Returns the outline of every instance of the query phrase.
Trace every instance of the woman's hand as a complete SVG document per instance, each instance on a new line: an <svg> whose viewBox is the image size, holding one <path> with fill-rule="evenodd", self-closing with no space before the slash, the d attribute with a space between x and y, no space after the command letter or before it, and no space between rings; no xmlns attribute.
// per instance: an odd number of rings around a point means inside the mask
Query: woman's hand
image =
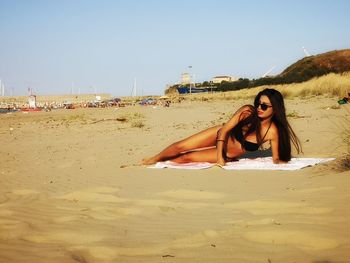
<svg viewBox="0 0 350 263"><path fill-rule="evenodd" d="M288 162L277 159L273 159L273 163L276 164L287 164Z"/></svg>
<svg viewBox="0 0 350 263"><path fill-rule="evenodd" d="M226 166L224 165L226 164L224 160L224 159L221 158L217 160L216 165L220 167Z"/></svg>

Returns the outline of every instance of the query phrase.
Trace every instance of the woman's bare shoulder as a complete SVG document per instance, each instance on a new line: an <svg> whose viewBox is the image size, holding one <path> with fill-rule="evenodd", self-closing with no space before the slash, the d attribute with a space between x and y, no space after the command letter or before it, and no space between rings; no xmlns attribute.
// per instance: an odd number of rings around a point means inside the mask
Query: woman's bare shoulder
<svg viewBox="0 0 350 263"><path fill-rule="evenodd" d="M274 136L278 136L278 128L275 123L272 122L267 135L266 137L269 139L272 139L276 137Z"/></svg>

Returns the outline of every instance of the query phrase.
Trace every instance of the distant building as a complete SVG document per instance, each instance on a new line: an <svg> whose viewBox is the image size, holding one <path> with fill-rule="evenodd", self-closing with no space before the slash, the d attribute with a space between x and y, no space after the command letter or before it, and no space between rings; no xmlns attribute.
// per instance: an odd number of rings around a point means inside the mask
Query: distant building
<svg viewBox="0 0 350 263"><path fill-rule="evenodd" d="M229 76L216 76L212 78L211 82L215 84L219 84L223 81L232 82L237 80L239 79Z"/></svg>
<svg viewBox="0 0 350 263"><path fill-rule="evenodd" d="M181 85L183 85L190 84L191 82L191 77L189 73L185 73L181 74Z"/></svg>

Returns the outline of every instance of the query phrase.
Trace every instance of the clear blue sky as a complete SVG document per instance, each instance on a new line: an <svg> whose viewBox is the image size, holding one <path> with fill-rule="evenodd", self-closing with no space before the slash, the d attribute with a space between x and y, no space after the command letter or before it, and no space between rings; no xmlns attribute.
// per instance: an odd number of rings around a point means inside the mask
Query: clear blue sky
<svg viewBox="0 0 350 263"><path fill-rule="evenodd" d="M196 82L208 80L217 75L229 75L237 77L258 78L275 65L272 74L277 74L304 56L302 45L313 55L333 50L350 48L350 1L332 0L305 1L297 0L226 1L222 0L175 0L171 1L163 0L94 0L0 0L0 77L10 94L13 90L15 95L25 95L29 86L39 94L68 94L73 89L82 93L105 92L118 96L130 95L133 83L136 77L138 91L144 95L155 94L163 94L166 84L172 84L179 81L181 73L188 72L195 75Z"/></svg>

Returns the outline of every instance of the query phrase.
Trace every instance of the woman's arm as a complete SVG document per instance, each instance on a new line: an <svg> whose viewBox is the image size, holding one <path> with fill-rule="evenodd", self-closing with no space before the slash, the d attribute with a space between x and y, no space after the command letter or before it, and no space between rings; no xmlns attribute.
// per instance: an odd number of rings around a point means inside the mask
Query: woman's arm
<svg viewBox="0 0 350 263"><path fill-rule="evenodd" d="M228 122L224 124L222 128L219 130L217 138L217 145L216 143L217 151L217 164L221 166L225 166L225 161L223 156L223 152L224 144L227 140L228 134L239 122L240 121L248 117L252 112L252 106L247 105L242 107L238 110L235 113Z"/></svg>
<svg viewBox="0 0 350 263"><path fill-rule="evenodd" d="M224 166L225 164L225 160L223 156L223 150L225 141L227 138L227 131L225 135L222 135L222 128L218 131L217 142L216 140L217 154L217 161L216 163L220 166Z"/></svg>
<svg viewBox="0 0 350 263"><path fill-rule="evenodd" d="M271 129L272 134L271 145L272 153L273 163L276 164L282 163L286 163L286 162L279 159L279 138L278 131L276 127L275 127Z"/></svg>

